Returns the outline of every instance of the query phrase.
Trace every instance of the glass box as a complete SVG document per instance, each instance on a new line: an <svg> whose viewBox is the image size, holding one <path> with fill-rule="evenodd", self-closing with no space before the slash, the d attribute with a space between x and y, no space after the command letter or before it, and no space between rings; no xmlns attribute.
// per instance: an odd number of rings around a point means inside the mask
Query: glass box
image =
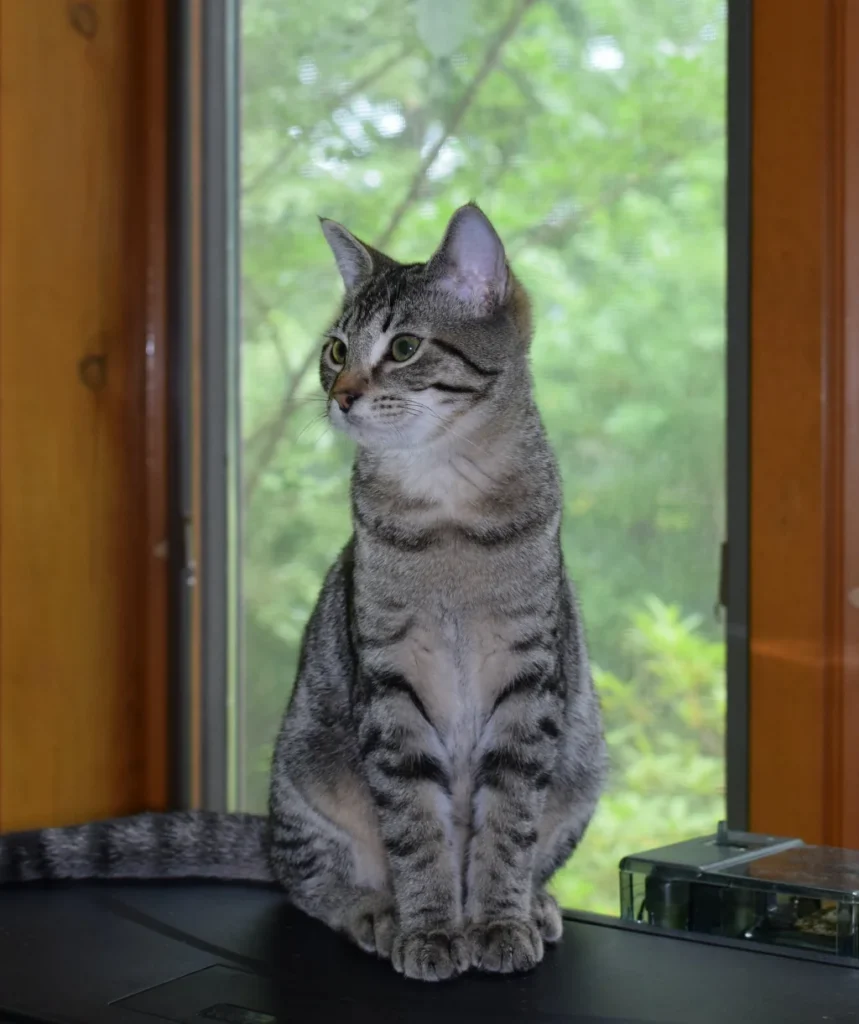
<svg viewBox="0 0 859 1024"><path fill-rule="evenodd" d="M715 834L624 858L620 864L621 918L652 926L736 939L740 938L831 956L859 959L859 851L803 844L801 840L730 831L721 822Z"/></svg>

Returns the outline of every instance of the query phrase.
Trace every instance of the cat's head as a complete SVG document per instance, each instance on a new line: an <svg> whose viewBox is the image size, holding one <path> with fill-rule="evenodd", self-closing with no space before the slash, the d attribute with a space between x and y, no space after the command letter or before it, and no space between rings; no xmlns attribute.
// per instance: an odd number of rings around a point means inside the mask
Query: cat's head
<svg viewBox="0 0 859 1024"><path fill-rule="evenodd" d="M346 290L341 312L330 328L322 350L320 372L331 422L363 446L377 450L421 448L446 438L466 436L530 395L527 350L532 326L527 295L510 270L500 238L484 213L472 203L455 211L438 249L426 263L401 264L360 241L340 224L322 219L322 229L334 255Z"/></svg>

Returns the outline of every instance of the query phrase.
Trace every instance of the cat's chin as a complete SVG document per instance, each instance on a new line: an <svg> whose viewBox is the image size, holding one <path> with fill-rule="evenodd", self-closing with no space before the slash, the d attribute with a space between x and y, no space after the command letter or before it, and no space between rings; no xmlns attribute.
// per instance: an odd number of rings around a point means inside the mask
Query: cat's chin
<svg viewBox="0 0 859 1024"><path fill-rule="evenodd" d="M374 452L398 452L424 449L444 433L444 428L436 424L424 424L417 418L395 426L389 423L379 422L372 419L360 419L344 415L338 411L331 414L330 419L333 427L353 440L360 448Z"/></svg>
<svg viewBox="0 0 859 1024"><path fill-rule="evenodd" d="M390 454L411 453L426 450L430 443L426 438L410 438L399 435L393 435L387 430L372 431L374 430L361 431L352 429L345 433L355 442L360 449L377 454L392 453Z"/></svg>

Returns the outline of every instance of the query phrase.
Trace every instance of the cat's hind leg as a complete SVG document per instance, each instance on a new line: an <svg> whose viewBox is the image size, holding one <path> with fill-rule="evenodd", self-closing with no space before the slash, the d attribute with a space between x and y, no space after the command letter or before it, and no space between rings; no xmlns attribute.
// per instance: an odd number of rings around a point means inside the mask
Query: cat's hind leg
<svg viewBox="0 0 859 1024"><path fill-rule="evenodd" d="M281 779L275 789L279 798L271 813L270 857L273 872L295 906L347 937L366 952L389 959L397 927L395 910L381 846L374 840L371 823L357 829L349 830L320 811L288 780ZM358 819L365 809L354 803L339 804L338 811Z"/></svg>
<svg viewBox="0 0 859 1024"><path fill-rule="evenodd" d="M563 926L562 916L557 900L542 887L534 890L532 909L534 921L544 942L551 945L559 942L562 936Z"/></svg>
<svg viewBox="0 0 859 1024"><path fill-rule="evenodd" d="M561 756L549 791L538 831L538 854L536 859L532 895L532 917L545 943L554 944L561 940L563 929L562 915L557 901L546 889L552 877L570 858L579 845L590 823L602 788L604 773L604 756L601 743L596 741L594 754L587 758L575 760Z"/></svg>

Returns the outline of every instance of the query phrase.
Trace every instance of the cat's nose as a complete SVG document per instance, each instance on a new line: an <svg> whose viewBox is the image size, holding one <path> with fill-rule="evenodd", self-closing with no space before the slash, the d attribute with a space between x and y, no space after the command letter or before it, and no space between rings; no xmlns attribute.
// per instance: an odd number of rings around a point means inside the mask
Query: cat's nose
<svg viewBox="0 0 859 1024"><path fill-rule="evenodd" d="M343 412L348 412L356 400L360 397L360 393L344 392L339 392L333 396Z"/></svg>
<svg viewBox="0 0 859 1024"><path fill-rule="evenodd" d="M357 400L365 393L367 385L366 380L356 375L347 373L341 373L336 380L329 397L335 400L343 412L348 412Z"/></svg>

